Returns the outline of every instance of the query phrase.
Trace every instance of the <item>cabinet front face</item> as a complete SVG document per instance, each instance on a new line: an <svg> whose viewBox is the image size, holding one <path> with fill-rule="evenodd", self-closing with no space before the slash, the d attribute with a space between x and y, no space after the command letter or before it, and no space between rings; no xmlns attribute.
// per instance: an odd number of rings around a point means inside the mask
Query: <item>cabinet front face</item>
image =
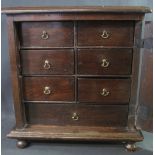
<svg viewBox="0 0 155 155"><path fill-rule="evenodd" d="M50 21L48 22L23 22L19 24L21 34L18 34L21 47L20 53L22 81L23 95L23 100L26 107L26 116L28 123L32 124L65 125L90 126L114 127L116 126L127 127L127 119L131 94L131 82L133 51L131 47L133 44L133 34L134 25L133 21L73 21L54 22ZM116 48L110 48L109 46L114 47Z"/></svg>
<svg viewBox="0 0 155 155"><path fill-rule="evenodd" d="M19 52L21 64L21 73L23 76L22 82L23 94L23 100L28 104L26 114L32 124L38 122L42 119L49 124L54 124L88 125L117 126L120 124L123 126L127 125L128 106L130 101L131 81L130 76L132 73L132 63L133 53L132 48L127 48L133 45L134 31L134 21L56 21L49 21L47 22L22 22L19 24L18 36L21 49ZM73 120L67 119L74 111L78 113L80 119L75 122ZM59 105L54 107L54 100ZM103 48L96 48L96 46L106 46ZM78 46L83 46L87 49L83 49ZM90 117L85 118L84 113ZM60 112L63 119L60 120ZM121 117L120 122L116 120ZM43 103L48 102L49 106ZM104 123L105 118L108 123ZM114 48L109 48L109 46L116 47ZM87 48L86 46L90 46L92 48ZM40 116L39 110L42 111ZM98 122L94 121L99 118ZM49 108L52 113L49 113ZM43 104L39 104L41 101ZM88 104L94 105L92 106L86 104Z"/></svg>
<svg viewBox="0 0 155 155"><path fill-rule="evenodd" d="M12 71L14 83L13 87L15 91L14 95L17 125L16 126L20 128L26 124L19 137L24 137L34 139L42 139L97 140L130 141L130 142L142 140L142 137L135 127L136 104L138 81L139 53L138 45L140 44L141 24L142 14L126 14L124 11L122 15L115 13L96 13L84 12L71 14L62 12L58 14L54 12L52 13L15 15L11 22L9 20L10 34L10 45L14 45L10 50L11 61L12 65ZM56 129L57 134L52 133L50 129ZM19 132L15 131L13 135ZM63 132L60 128L64 128Z"/></svg>

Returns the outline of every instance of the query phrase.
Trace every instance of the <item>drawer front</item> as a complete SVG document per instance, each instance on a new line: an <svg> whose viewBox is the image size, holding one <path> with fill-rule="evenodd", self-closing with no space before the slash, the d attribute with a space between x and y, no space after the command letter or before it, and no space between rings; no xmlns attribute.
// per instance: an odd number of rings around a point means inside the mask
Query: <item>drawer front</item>
<svg viewBox="0 0 155 155"><path fill-rule="evenodd" d="M96 102L103 104L109 103L114 104L125 104L129 102L130 94L130 86L131 82L130 79L93 79L79 78L78 81L78 98L79 102L91 102L95 104L96 104Z"/></svg>
<svg viewBox="0 0 155 155"><path fill-rule="evenodd" d="M133 45L134 23L130 21L83 21L78 23L78 45L81 46L131 46Z"/></svg>
<svg viewBox="0 0 155 155"><path fill-rule="evenodd" d="M64 105L58 105L52 104L54 105L44 103L40 104L39 104L29 103L31 104L26 104L27 115L28 123L33 124L40 124L65 125L86 126L126 126L128 110L128 106L124 105L112 106L86 105L87 106L81 105L66 104Z"/></svg>
<svg viewBox="0 0 155 155"><path fill-rule="evenodd" d="M24 100L31 101L73 101L74 99L74 78L70 77L62 77L64 78L56 77L25 77L23 80L23 91Z"/></svg>
<svg viewBox="0 0 155 155"><path fill-rule="evenodd" d="M24 22L22 23L21 24L21 45L25 47L58 47L69 46L73 46L74 38L73 22Z"/></svg>
<svg viewBox="0 0 155 155"><path fill-rule="evenodd" d="M81 48L78 52L78 73L80 74L105 75L124 75L131 74L132 58L132 50L130 49L97 49L81 50Z"/></svg>
<svg viewBox="0 0 155 155"><path fill-rule="evenodd" d="M74 51L72 50L22 50L21 52L22 68L23 74L73 74L74 72Z"/></svg>

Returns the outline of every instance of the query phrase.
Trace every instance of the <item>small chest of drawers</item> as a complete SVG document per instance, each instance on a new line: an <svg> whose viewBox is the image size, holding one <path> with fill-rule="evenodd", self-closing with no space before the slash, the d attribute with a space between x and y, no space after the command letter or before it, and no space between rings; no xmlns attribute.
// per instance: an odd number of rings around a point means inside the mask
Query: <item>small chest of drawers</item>
<svg viewBox="0 0 155 155"><path fill-rule="evenodd" d="M128 143L126 147L132 151L135 147L132 143L143 140L141 133L136 126L136 112L137 102L139 57L141 42L141 34L142 20L146 12L150 12L148 8L142 7L70 7L63 8L59 7L43 8L27 8L19 9L15 8L2 10L8 15L8 28L10 48L10 55L13 84L14 102L16 121L16 126L7 137L18 139L17 145L25 148L27 140L62 140L95 141L116 141Z"/></svg>

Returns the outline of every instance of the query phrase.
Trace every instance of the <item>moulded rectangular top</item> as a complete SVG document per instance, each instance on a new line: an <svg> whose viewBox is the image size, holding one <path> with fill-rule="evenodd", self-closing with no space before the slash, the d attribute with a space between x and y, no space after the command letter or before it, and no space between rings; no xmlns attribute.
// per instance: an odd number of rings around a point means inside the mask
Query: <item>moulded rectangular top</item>
<svg viewBox="0 0 155 155"><path fill-rule="evenodd" d="M87 12L98 12L115 13L151 13L152 11L149 7L139 6L50 6L46 7L12 7L2 8L2 13L9 14L14 14L31 13L53 13L70 12L80 12L78 13Z"/></svg>

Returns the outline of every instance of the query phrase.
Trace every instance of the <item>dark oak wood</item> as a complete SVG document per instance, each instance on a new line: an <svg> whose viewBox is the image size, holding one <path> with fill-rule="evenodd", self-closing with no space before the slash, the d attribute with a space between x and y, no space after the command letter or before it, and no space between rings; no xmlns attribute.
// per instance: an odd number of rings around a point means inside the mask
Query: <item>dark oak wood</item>
<svg viewBox="0 0 155 155"><path fill-rule="evenodd" d="M74 99L74 78L70 77L66 77L62 78L58 77L25 77L23 80L23 89L24 95L23 93L24 100L27 100L34 101L36 100L45 101L43 100L48 101L52 100L57 101L73 101ZM49 87L50 94L46 94L44 92L45 90L46 92L45 87ZM48 89L47 92L48 93Z"/></svg>
<svg viewBox="0 0 155 155"><path fill-rule="evenodd" d="M131 74L132 58L132 49L118 49L120 48L114 49L109 49L103 48L105 49L79 49L78 52L78 74L91 75L129 75ZM106 59L109 64L107 67L102 66L103 62L101 61L104 59Z"/></svg>
<svg viewBox="0 0 155 155"><path fill-rule="evenodd" d="M43 75L52 74L50 75L57 74L74 74L74 51L69 49L67 50L21 50L20 52L22 64L22 73L25 75ZM47 63L45 62L48 61Z"/></svg>
<svg viewBox="0 0 155 155"><path fill-rule="evenodd" d="M44 47L48 46L51 47L56 46L60 47L69 46L73 46L74 31L73 30L73 22L56 22L52 21L54 22L22 22L21 25L21 30L20 34L21 40L21 46L26 47L35 47L39 46ZM47 33L44 35L48 35L48 37L47 39L43 39L42 37L43 33L44 30Z"/></svg>
<svg viewBox="0 0 155 155"><path fill-rule="evenodd" d="M72 12L74 13L50 13L46 14L40 13L34 15L33 13L27 14L14 14L14 21L18 22L28 21L50 21L48 20L57 21L77 21L82 20L82 21L86 20L90 21L95 20L93 21L104 20L126 21L129 20L127 21L143 20L144 16L144 14L142 13L103 13L105 14L96 12L84 13L76 13Z"/></svg>
<svg viewBox="0 0 155 155"><path fill-rule="evenodd" d="M134 130L130 130L126 128L122 127L124 128L116 127L118 128L108 127L104 127L106 128L100 127L78 126L56 126L38 125L28 125L26 129L20 130L13 129L10 134L6 135L10 138L19 138L31 140L50 140L54 141L54 140L77 141L93 141L91 142L97 141L106 142L104 141L122 142L126 141L133 142L142 141L143 139L143 137L140 131Z"/></svg>
<svg viewBox="0 0 155 155"><path fill-rule="evenodd" d="M16 13L17 15L17 13L21 14L22 13L41 13L58 12L63 12L61 13L68 12L101 12L105 12L112 13L110 12L125 13L147 13L151 12L150 8L149 7L139 6L62 6L49 6L45 7L46 6L42 7L12 7L2 8L2 13L8 14L13 13L11 14Z"/></svg>
<svg viewBox="0 0 155 155"><path fill-rule="evenodd" d="M145 7L105 7L37 7L11 8L3 9L2 12L7 14L8 19L10 51L10 56L12 72L13 89L16 124L15 128L10 133L8 137L18 139L17 146L22 147L26 146L26 142L30 140L52 140L109 141L116 141L128 143L127 148L133 151L133 143L139 141L143 141L138 115L139 100L138 100L140 80L139 76L141 71L139 69L141 62L140 48L143 46L141 38L142 23L145 13L150 12L150 9Z"/></svg>
<svg viewBox="0 0 155 155"><path fill-rule="evenodd" d="M26 122L25 118L25 114L24 107L21 101L22 100L22 96L21 92L22 92L21 86L21 82L22 78L19 74L20 63L18 49L18 41L17 37L16 30L15 26L13 22L13 18L12 16L8 16L7 20L8 28L8 32L9 44L10 44L9 48L10 62L11 66L12 86L13 90L14 106L16 122L16 128L22 128L24 127Z"/></svg>
<svg viewBox="0 0 155 155"><path fill-rule="evenodd" d="M106 127L111 126L116 127L120 126L121 127L126 126L127 120L128 108L129 107L124 105L120 106L108 106L88 105L64 104L58 105L52 104L54 105L48 104L34 104L28 103L30 104L26 104L26 109L28 114L27 119L29 124L44 124L51 125L49 124L56 125L61 125L82 126L91 126L89 127L98 126L102 126ZM74 114L75 112L76 114L75 119L73 118Z"/></svg>
<svg viewBox="0 0 155 155"><path fill-rule="evenodd" d="M140 13L104 13L104 16L103 13L77 13L75 19L75 20L79 20L81 21L86 20L90 21L95 20L95 21L102 20L119 21L124 21L122 22L127 21L142 20L143 20L144 14ZM61 19L61 16L60 17Z"/></svg>
<svg viewBox="0 0 155 155"><path fill-rule="evenodd" d="M131 87L131 95L129 107L128 121L128 125L131 129L135 128L137 113L137 107L139 103L138 102L139 85L139 81L140 65L141 60L140 56L141 58L140 51L141 44L142 30L142 21L137 21L135 22L135 26L134 43L133 54L132 68L132 72Z"/></svg>
<svg viewBox="0 0 155 155"><path fill-rule="evenodd" d="M144 13L149 13L153 11L148 8L149 7L129 6L84 6L62 7L58 7L54 6L56 7L20 7L2 8L2 13L9 14L13 14L14 16L14 20L17 21L40 21L40 20L44 21L55 20L53 21L66 20L142 20L144 15ZM35 13L35 18L34 16Z"/></svg>
<svg viewBox="0 0 155 155"><path fill-rule="evenodd" d="M81 102L94 102L95 105L97 103L95 102L100 102L102 104L109 104L107 103L116 104L124 104L129 103L130 95L130 86L131 82L130 79L90 79L84 78L86 79L79 78L78 83L78 101ZM103 89L105 89L110 93L106 96L100 95L103 93Z"/></svg>
<svg viewBox="0 0 155 155"><path fill-rule="evenodd" d="M133 43L134 23L131 21L109 21L95 21L97 22L89 21L81 21L83 22L78 22L78 45L81 46L109 46L113 45L114 46L132 46L133 44ZM107 32L109 37L107 38L103 38L102 35L105 30Z"/></svg>

